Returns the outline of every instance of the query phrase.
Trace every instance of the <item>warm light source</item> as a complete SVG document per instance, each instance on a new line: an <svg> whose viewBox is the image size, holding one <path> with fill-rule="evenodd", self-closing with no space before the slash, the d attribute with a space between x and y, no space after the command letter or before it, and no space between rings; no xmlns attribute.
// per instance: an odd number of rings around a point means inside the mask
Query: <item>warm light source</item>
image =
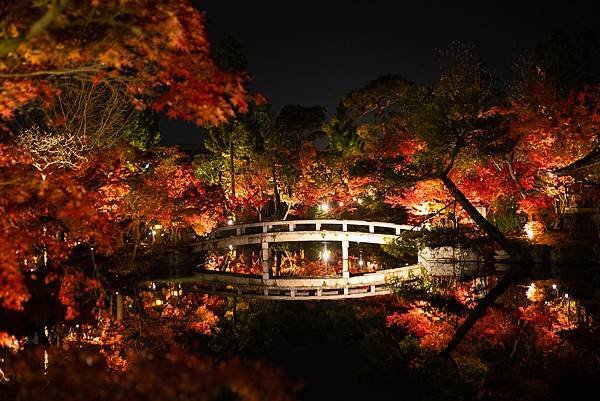
<svg viewBox="0 0 600 401"><path fill-rule="evenodd" d="M233 225L234 223L233 218L230 217L227 221L227 225Z"/></svg>
<svg viewBox="0 0 600 401"><path fill-rule="evenodd" d="M524 231L528 239L532 240L537 236L538 236L544 232L545 230L544 224L538 221L531 221L526 223L524 227Z"/></svg>
<svg viewBox="0 0 600 401"><path fill-rule="evenodd" d="M533 225L531 223L533 222L529 222L525 225L524 230L526 235L528 239L533 239L534 237Z"/></svg>
<svg viewBox="0 0 600 401"><path fill-rule="evenodd" d="M342 207L344 206L344 202L343 201L339 201L338 204L341 208Z"/></svg>
<svg viewBox="0 0 600 401"><path fill-rule="evenodd" d="M156 299L155 301L155 305L157 306L161 306L163 303L164 302L160 299Z"/></svg>
<svg viewBox="0 0 600 401"><path fill-rule="evenodd" d="M327 248L327 246L325 245L322 252L321 253L322 260L326 262L329 260L331 253Z"/></svg>
<svg viewBox="0 0 600 401"><path fill-rule="evenodd" d="M329 208L329 204L325 203L322 203L319 207L322 212L328 212L330 207Z"/></svg>
<svg viewBox="0 0 600 401"><path fill-rule="evenodd" d="M159 230L162 229L162 225L160 224L155 224L154 227L155 230Z"/></svg>
<svg viewBox="0 0 600 401"><path fill-rule="evenodd" d="M526 292L526 297L530 300L534 300L536 293L536 287L534 283L532 282L528 288Z"/></svg>

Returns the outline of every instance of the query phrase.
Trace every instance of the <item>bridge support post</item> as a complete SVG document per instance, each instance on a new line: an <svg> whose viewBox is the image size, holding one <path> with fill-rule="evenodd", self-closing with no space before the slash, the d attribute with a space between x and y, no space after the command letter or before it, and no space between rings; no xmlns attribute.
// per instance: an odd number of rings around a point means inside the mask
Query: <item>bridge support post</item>
<svg viewBox="0 0 600 401"><path fill-rule="evenodd" d="M262 249L262 266L263 270L262 275L263 280L266 280L270 278L271 274L271 265L269 249L269 243L267 242L263 242L261 243Z"/></svg>
<svg viewBox="0 0 600 401"><path fill-rule="evenodd" d="M346 241L342 241L342 277L344 278L348 278L350 277L349 268L349 241L345 240Z"/></svg>

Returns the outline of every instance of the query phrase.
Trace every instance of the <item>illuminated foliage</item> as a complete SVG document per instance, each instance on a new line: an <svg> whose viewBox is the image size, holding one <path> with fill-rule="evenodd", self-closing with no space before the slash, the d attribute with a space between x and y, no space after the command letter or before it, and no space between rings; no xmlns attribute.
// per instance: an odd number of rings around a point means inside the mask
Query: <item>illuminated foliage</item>
<svg viewBox="0 0 600 401"><path fill-rule="evenodd" d="M42 107L52 103L55 95L61 91L63 80L78 78L93 84L101 82L124 89L138 108L151 106L156 111L165 110L170 117L189 120L201 125L207 122L218 124L233 116L236 111L246 111L248 95L244 87L247 77L244 73L221 71L211 57L210 48L205 36L203 15L188 2L150 2L145 1L119 2L18 1L4 4L1 9L3 29L0 38L0 113L6 121L14 116L15 111L34 102L40 102Z"/></svg>

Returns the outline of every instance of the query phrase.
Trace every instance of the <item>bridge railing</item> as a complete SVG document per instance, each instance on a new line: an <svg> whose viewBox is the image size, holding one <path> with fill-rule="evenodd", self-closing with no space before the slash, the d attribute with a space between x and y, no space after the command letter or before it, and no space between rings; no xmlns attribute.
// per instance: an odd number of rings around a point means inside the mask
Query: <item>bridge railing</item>
<svg viewBox="0 0 600 401"><path fill-rule="evenodd" d="M370 234L379 231L391 235L400 235L401 232L416 229L413 226L393 223L355 220L345 220L323 219L321 220L302 220L280 221L272 221L225 226L214 229L210 235L210 239L218 239L253 234L288 231L290 232L299 231L338 231L342 232L355 231L363 231L359 228L366 228Z"/></svg>
<svg viewBox="0 0 600 401"><path fill-rule="evenodd" d="M414 265L346 278L333 277L311 278L279 278L261 279L260 276L242 275L219 272L200 272L191 277L182 280L193 283L194 287L203 292L252 298L265 298L281 300L328 300L366 297L387 294L391 292L390 283L399 280L410 280L419 275L421 270L419 266Z"/></svg>

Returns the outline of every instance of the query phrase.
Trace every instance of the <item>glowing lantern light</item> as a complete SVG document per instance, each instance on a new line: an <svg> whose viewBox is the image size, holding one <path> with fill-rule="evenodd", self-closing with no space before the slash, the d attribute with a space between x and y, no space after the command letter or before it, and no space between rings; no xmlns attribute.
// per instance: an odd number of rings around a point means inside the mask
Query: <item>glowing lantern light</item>
<svg viewBox="0 0 600 401"><path fill-rule="evenodd" d="M330 207L329 206L327 203L324 203L319 206L319 207L322 212L328 212Z"/></svg>
<svg viewBox="0 0 600 401"><path fill-rule="evenodd" d="M536 295L536 287L534 283L532 282L528 288L526 292L527 299L530 300L534 300L534 299Z"/></svg>
<svg viewBox="0 0 600 401"><path fill-rule="evenodd" d="M534 238L533 225L529 222L525 225L524 230L526 235L530 240Z"/></svg>
<svg viewBox="0 0 600 401"><path fill-rule="evenodd" d="M325 245L324 248L321 254L322 260L326 262L328 261L331 255L331 253L327 248Z"/></svg>
<svg viewBox="0 0 600 401"><path fill-rule="evenodd" d="M155 301L155 305L158 306L159 306L163 305L163 301L160 299L156 299Z"/></svg>
<svg viewBox="0 0 600 401"><path fill-rule="evenodd" d="M533 240L536 236L538 236L543 233L545 229L543 223L542 223L538 221L531 221L526 223L524 227L524 231L526 235L529 240Z"/></svg>
<svg viewBox="0 0 600 401"><path fill-rule="evenodd" d="M154 227L155 230L159 230L162 229L162 225L160 224L155 224Z"/></svg>
<svg viewBox="0 0 600 401"><path fill-rule="evenodd" d="M230 226L234 224L234 222L232 218L229 218L227 221L227 225L231 225Z"/></svg>

